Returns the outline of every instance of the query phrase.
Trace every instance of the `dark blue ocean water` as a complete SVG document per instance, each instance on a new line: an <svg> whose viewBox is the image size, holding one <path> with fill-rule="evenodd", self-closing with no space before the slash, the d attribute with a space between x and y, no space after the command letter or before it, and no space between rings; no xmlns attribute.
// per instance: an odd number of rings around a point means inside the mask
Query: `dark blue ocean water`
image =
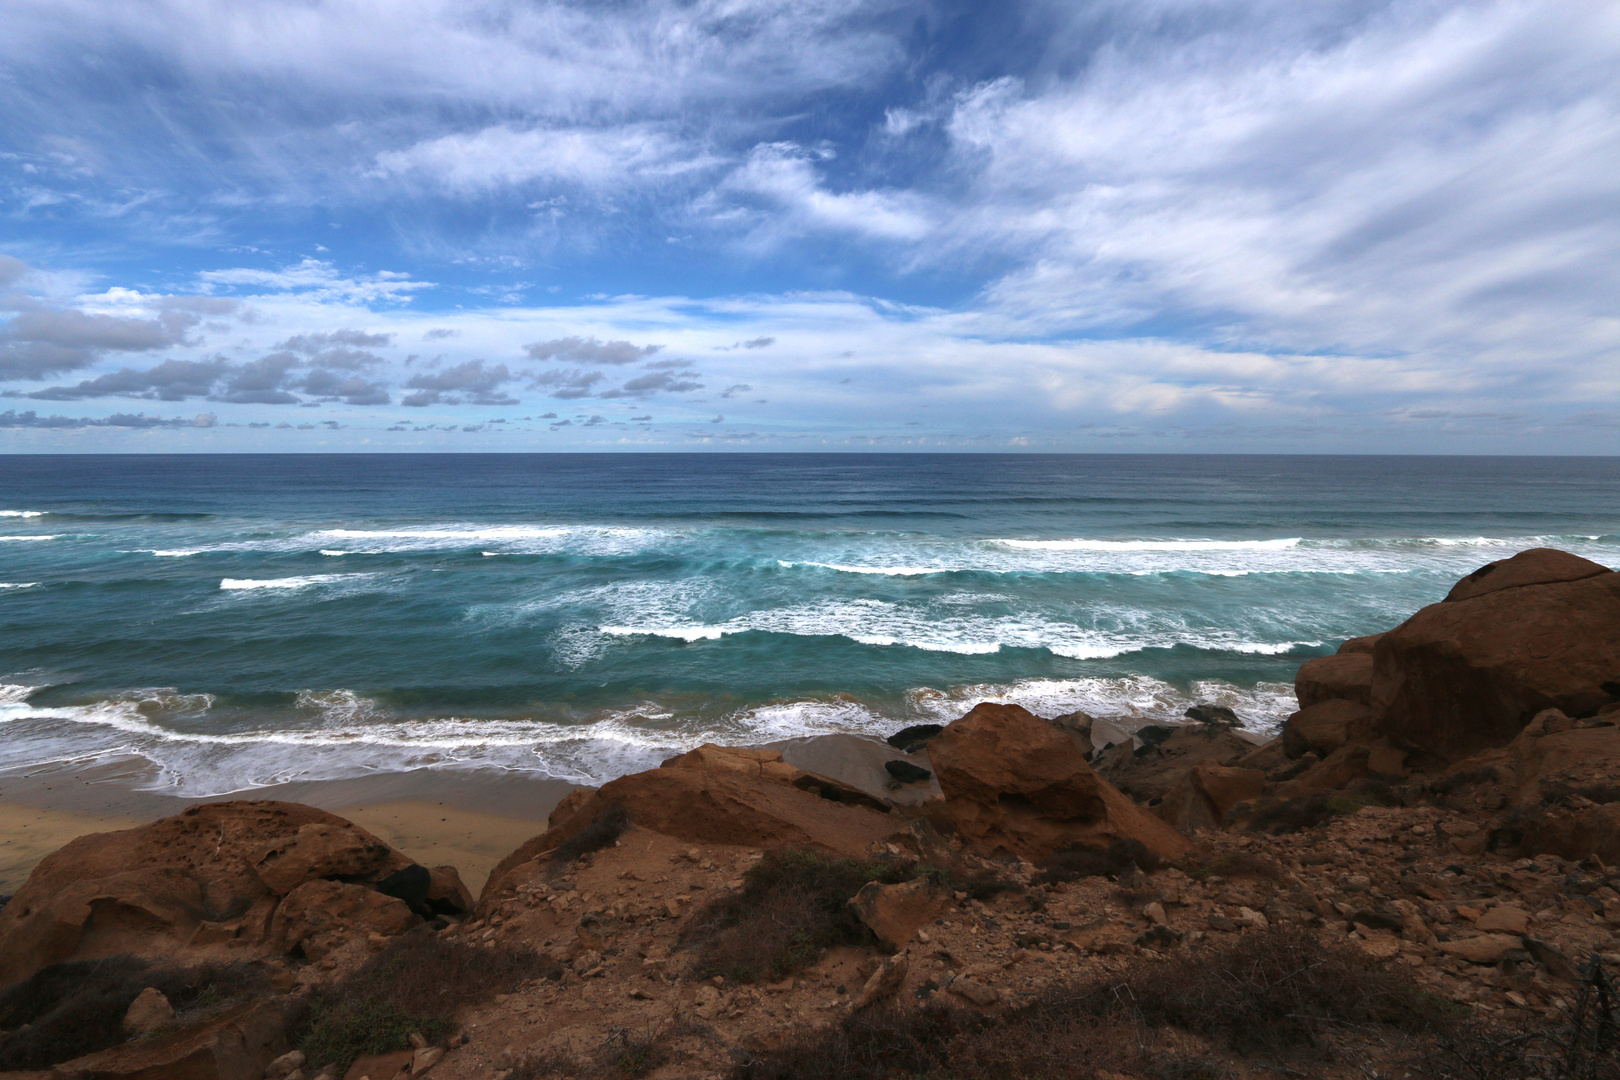
<svg viewBox="0 0 1620 1080"><path fill-rule="evenodd" d="M1397 622L1481 564L1529 546L1552 545L1620 565L1620 459L945 455L336 455L330 456L0 457L0 765L135 753L157 765L157 783L193 794L418 766L522 770L597 782L705 740L755 742L830 731L884 732L917 720L954 717L981 698L1017 701L1037 710L1174 718L1195 699L1223 701L1261 730L1292 710L1291 678L1300 661Z"/></svg>

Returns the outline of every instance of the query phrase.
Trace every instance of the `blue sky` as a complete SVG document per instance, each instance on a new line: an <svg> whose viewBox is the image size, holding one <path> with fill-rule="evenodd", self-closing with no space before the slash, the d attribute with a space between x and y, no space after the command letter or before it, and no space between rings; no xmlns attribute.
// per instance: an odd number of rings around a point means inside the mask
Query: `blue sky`
<svg viewBox="0 0 1620 1080"><path fill-rule="evenodd" d="M1620 453L1620 5L1580 0L1457 2L1124 0L987 4L835 0L545 3L428 0L0 0L0 450L17 451L866 449L1237 452Z"/></svg>

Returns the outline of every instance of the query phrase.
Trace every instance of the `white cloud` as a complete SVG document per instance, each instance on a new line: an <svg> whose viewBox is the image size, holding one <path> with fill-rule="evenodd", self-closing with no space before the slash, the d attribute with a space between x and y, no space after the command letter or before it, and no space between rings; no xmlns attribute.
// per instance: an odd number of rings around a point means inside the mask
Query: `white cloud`
<svg viewBox="0 0 1620 1080"><path fill-rule="evenodd" d="M200 272L197 278L206 286L225 286L301 294L320 301L342 301L360 304L396 304L409 302L412 293L434 287L433 282L413 281L408 273L384 271L369 275L343 276L328 262L307 258L297 264L273 271L249 268L239 268Z"/></svg>

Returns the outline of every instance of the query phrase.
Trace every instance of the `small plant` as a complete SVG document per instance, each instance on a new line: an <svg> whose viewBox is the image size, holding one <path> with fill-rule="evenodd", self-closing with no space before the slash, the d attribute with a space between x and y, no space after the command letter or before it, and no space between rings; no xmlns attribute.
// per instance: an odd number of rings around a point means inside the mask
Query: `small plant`
<svg viewBox="0 0 1620 1080"><path fill-rule="evenodd" d="M345 981L312 997L309 1014L295 1040L313 1065L333 1066L340 1074L356 1057L404 1049L413 1031L433 1041L453 1029L452 1016L456 1009L515 989L531 978L561 978L562 969L558 963L527 949L512 947L486 949L448 940L420 931L397 938Z"/></svg>
<svg viewBox="0 0 1620 1080"><path fill-rule="evenodd" d="M1041 870L1035 880L1037 884L1074 881L1089 876L1116 877L1137 870L1150 872L1161 867L1161 860L1144 846L1140 841L1115 838L1106 848L1078 845L1059 851L1041 863Z"/></svg>
<svg viewBox="0 0 1620 1080"><path fill-rule="evenodd" d="M600 813L583 829L558 847L553 854L550 867L557 872L583 856L612 846L631 826L630 816L622 806L615 804Z"/></svg>
<svg viewBox="0 0 1620 1080"><path fill-rule="evenodd" d="M1255 804L1247 825L1251 830L1268 832L1277 835L1313 829L1340 815L1353 813L1367 804L1351 796L1335 792L1319 792L1286 800L1263 800Z"/></svg>
<svg viewBox="0 0 1620 1080"><path fill-rule="evenodd" d="M919 872L914 862L868 861L828 856L808 850L796 849L769 853L746 873L742 890L720 898L696 912L681 933L681 944L696 952L692 973L698 977L720 975L743 982L780 979L813 963L831 946L871 941L870 931L855 917L847 902L869 881L893 884L914 879Z"/></svg>
<svg viewBox="0 0 1620 1080"><path fill-rule="evenodd" d="M121 1025L130 1004L147 986L161 990L179 1014L196 1016L223 1005L263 992L269 983L264 971L246 963L201 966L193 968L161 967L131 956L118 956L92 961L72 961L50 965L0 993L0 1070L45 1069L54 1064L122 1044L128 1038Z"/></svg>

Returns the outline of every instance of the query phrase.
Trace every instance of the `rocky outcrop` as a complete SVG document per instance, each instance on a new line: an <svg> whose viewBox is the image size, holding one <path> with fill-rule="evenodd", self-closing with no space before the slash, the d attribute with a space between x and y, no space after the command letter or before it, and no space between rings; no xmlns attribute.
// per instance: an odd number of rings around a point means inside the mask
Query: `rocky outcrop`
<svg viewBox="0 0 1620 1080"><path fill-rule="evenodd" d="M1448 593L1443 602L1457 602L1513 588L1583 580L1610 572L1610 568L1571 553L1551 548L1535 548L1521 552L1509 558L1490 563L1461 579Z"/></svg>
<svg viewBox="0 0 1620 1080"><path fill-rule="evenodd" d="M1342 652L1306 661L1298 670L1295 681L1296 695L1302 710L1331 699L1340 699L1370 705L1374 666L1373 654L1366 652Z"/></svg>
<svg viewBox="0 0 1620 1080"><path fill-rule="evenodd" d="M762 770L753 774L724 760L725 753L678 757L660 768L618 778L598 789L573 792L552 814L547 831L522 845L493 869L480 902L486 904L507 886L502 881L521 865L546 855L585 829L598 816L614 806L622 807L638 827L691 842L761 847L805 847L841 854L858 854L901 824L886 813L803 790Z"/></svg>
<svg viewBox="0 0 1620 1080"><path fill-rule="evenodd" d="M1538 711L1554 707L1573 717L1589 716L1620 696L1620 574L1561 552L1536 549L1493 564L1464 579L1446 601L1426 607L1378 640L1374 652L1372 704L1377 732L1432 763L1446 763L1512 740Z"/></svg>
<svg viewBox="0 0 1620 1080"><path fill-rule="evenodd" d="M1191 724L1182 726L1143 728L1148 737L1134 749L1130 743L1120 744L1098 756L1093 764L1097 772L1122 791L1140 801L1155 804L1177 787L1196 766L1203 763L1232 764L1255 749L1253 744L1223 725Z"/></svg>
<svg viewBox="0 0 1620 1080"><path fill-rule="evenodd" d="M1162 857L1176 857L1189 849L1187 841L1162 821L1148 813L1091 769L1070 738L1017 705L984 703L950 725L929 744L929 754L945 797L935 812L964 841L986 853L1008 852L1033 860L1073 845L1107 846L1112 840L1135 840Z"/></svg>
<svg viewBox="0 0 1620 1080"><path fill-rule="evenodd" d="M1202 762L1190 769L1163 799L1155 810L1164 821L1183 831L1221 827L1236 807L1259 798L1264 792L1266 779L1264 773L1256 769L1231 767Z"/></svg>
<svg viewBox="0 0 1620 1080"><path fill-rule="evenodd" d="M357 935L395 936L404 932L418 921L405 901L360 885L314 878L304 882L290 892L278 907L272 925L271 936L277 950L311 960L323 959Z"/></svg>
<svg viewBox="0 0 1620 1080"><path fill-rule="evenodd" d="M139 828L80 837L42 861L0 915L0 985L8 984L54 962L127 953L152 957L210 943L263 946L280 899L307 881L338 877L363 889L412 864L410 860L361 828L323 811L293 803L237 801L201 805Z"/></svg>
<svg viewBox="0 0 1620 1080"><path fill-rule="evenodd" d="M849 903L857 916L887 948L898 949L910 942L917 931L931 924L951 900L950 892L930 878L923 877L891 886L872 881L864 886Z"/></svg>
<svg viewBox="0 0 1620 1080"><path fill-rule="evenodd" d="M1296 759L1307 753L1314 753L1320 758L1326 758L1349 743L1366 743L1374 737L1372 709L1362 701L1335 698L1316 702L1291 715L1283 727L1282 747L1287 757Z"/></svg>
<svg viewBox="0 0 1620 1080"><path fill-rule="evenodd" d="M232 1006L214 1017L172 1033L139 1040L57 1065L47 1076L84 1078L92 1080L262 1080L268 1063L287 1050L288 1005L277 1001L254 1001Z"/></svg>

